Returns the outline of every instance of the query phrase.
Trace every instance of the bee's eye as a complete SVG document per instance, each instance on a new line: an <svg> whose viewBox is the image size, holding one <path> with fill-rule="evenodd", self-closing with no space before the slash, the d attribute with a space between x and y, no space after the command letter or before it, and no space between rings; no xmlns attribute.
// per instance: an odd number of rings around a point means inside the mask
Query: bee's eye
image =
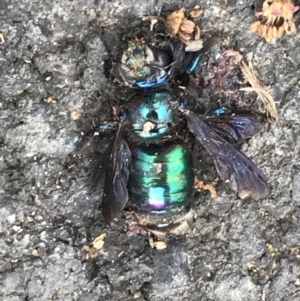
<svg viewBox="0 0 300 301"><path fill-rule="evenodd" d="M122 112L121 110L118 117L120 122L121 121L122 122L126 120L127 116L126 112L122 110Z"/></svg>
<svg viewBox="0 0 300 301"><path fill-rule="evenodd" d="M185 106L185 103L183 99L180 99L178 103L178 106L179 110L183 110Z"/></svg>

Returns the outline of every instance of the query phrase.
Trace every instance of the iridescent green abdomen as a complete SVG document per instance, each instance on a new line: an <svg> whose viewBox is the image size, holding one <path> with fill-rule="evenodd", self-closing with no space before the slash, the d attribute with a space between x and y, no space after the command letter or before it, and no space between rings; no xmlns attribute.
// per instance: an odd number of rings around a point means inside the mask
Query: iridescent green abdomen
<svg viewBox="0 0 300 301"><path fill-rule="evenodd" d="M132 149L132 162L128 186L130 195L130 202L135 207L135 211L151 214L173 215L189 211L189 206L193 193L193 170L191 154L182 144L177 143L166 146L157 146L153 145L141 147L141 146Z"/></svg>

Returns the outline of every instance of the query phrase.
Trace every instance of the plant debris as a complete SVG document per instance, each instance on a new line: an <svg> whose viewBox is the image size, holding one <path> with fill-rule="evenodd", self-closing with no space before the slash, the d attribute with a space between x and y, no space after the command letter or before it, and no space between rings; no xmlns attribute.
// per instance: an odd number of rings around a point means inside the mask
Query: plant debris
<svg viewBox="0 0 300 301"><path fill-rule="evenodd" d="M200 16L203 12L204 11L198 8L195 8L194 10L190 12L190 16L193 18L196 18Z"/></svg>
<svg viewBox="0 0 300 301"><path fill-rule="evenodd" d="M73 120L77 120L81 115L80 112L79 112L75 110L74 109L71 113L71 117Z"/></svg>
<svg viewBox="0 0 300 301"><path fill-rule="evenodd" d="M44 99L44 101L48 103L52 103L57 102L52 98L54 97L50 94L48 94Z"/></svg>
<svg viewBox="0 0 300 301"><path fill-rule="evenodd" d="M167 243L164 241L156 241L152 238L154 237L149 237L149 244L152 249L162 250L166 248L167 247Z"/></svg>
<svg viewBox="0 0 300 301"><path fill-rule="evenodd" d="M98 256L99 252L102 248L105 242L106 234L107 233L104 233L97 237L96 237L92 243L87 245L84 245L83 248L87 253L87 258L95 258Z"/></svg>
<svg viewBox="0 0 300 301"><path fill-rule="evenodd" d="M188 44L192 40L199 40L200 38L200 34L201 32L199 26L198 26L191 20L186 16L186 11L185 7L175 11L170 14L167 18L166 22L166 26L168 34L172 37L178 36L178 37L183 43ZM199 9L195 9L191 12L190 17L193 18L199 17L202 13L203 12ZM192 39L193 35L195 37Z"/></svg>
<svg viewBox="0 0 300 301"><path fill-rule="evenodd" d="M197 176L196 178L195 176L194 183L194 188L196 189L200 189L209 190L212 198L213 198L217 197L217 193L215 187L216 183L205 183L202 181L198 180Z"/></svg>
<svg viewBox="0 0 300 301"><path fill-rule="evenodd" d="M266 246L268 250L271 254L272 257L274 257L278 254L278 250L269 242L268 243L267 241Z"/></svg>
<svg viewBox="0 0 300 301"><path fill-rule="evenodd" d="M256 92L262 101L264 105L262 109L263 113L266 114L267 118L270 123L276 123L278 120L278 115L276 105L274 100L272 96L268 90L263 85L258 79L256 75L258 73L254 69L251 60L251 56L248 57L248 65L241 54L235 51L231 50L226 52L228 53L226 54L235 56L236 61L239 63L242 72L246 81L249 82L252 87L248 87L242 88L239 90L251 92L253 91Z"/></svg>
<svg viewBox="0 0 300 301"><path fill-rule="evenodd" d="M39 253L37 249L33 249L32 251L32 255L36 257L40 256L39 255Z"/></svg>
<svg viewBox="0 0 300 301"><path fill-rule="evenodd" d="M0 33L0 43L3 43L1 44L5 43L5 41L4 34Z"/></svg>
<svg viewBox="0 0 300 301"><path fill-rule="evenodd" d="M256 32L259 36L263 38L268 42L270 42L274 39L281 38L285 32L287 35L296 34L296 26L292 20L293 14L299 10L299 6L295 6L291 0L267 0L263 3L262 12L256 12L255 15L260 19L253 22L250 26L249 30L252 32Z"/></svg>
<svg viewBox="0 0 300 301"><path fill-rule="evenodd" d="M274 100L268 89L261 83L257 77L257 72L253 67L251 62L253 53L248 53L246 61L241 54L231 49L219 52L217 60L208 65L206 73L203 73L204 82L203 86L202 95L209 97L211 101L215 102L219 106L228 106L229 103L231 107L244 107L248 106L251 110L259 111L266 115L269 123L276 123L278 120L278 115L276 105ZM259 96L260 102L257 101L257 94ZM195 81L195 85L200 85Z"/></svg>

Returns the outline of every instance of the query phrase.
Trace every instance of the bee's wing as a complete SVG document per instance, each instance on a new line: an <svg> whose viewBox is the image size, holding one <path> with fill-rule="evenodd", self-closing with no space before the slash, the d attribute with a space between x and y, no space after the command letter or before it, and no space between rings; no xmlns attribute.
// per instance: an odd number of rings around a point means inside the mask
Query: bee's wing
<svg viewBox="0 0 300 301"><path fill-rule="evenodd" d="M131 161L131 152L126 141L122 137L122 129L121 125L120 125L115 136L110 145L106 151L104 155L104 166L106 174L104 185L103 195L102 206L103 215L105 222L111 222L119 211L123 209L128 201L128 197L127 184L129 176L129 168Z"/></svg>
<svg viewBox="0 0 300 301"><path fill-rule="evenodd" d="M204 119L205 122L209 124L211 128L215 131L219 133L232 138L237 141L242 141L246 139L250 138L264 129L264 124L262 116L257 114L251 114L237 115L239 114L231 116L226 115L214 116L206 116Z"/></svg>
<svg viewBox="0 0 300 301"><path fill-rule="evenodd" d="M264 197L268 194L268 186L266 178L258 168L249 158L220 136L205 123L198 115L191 111L186 114L187 116L188 126L190 130L196 137L200 143L212 157L218 173L223 181L228 181L232 189L237 192L240 197L243 198L250 196L256 199Z"/></svg>

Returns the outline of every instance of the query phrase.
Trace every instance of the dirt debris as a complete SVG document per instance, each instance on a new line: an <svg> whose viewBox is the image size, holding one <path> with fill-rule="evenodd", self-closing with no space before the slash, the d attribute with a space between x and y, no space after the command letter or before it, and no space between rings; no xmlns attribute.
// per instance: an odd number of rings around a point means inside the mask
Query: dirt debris
<svg viewBox="0 0 300 301"><path fill-rule="evenodd" d="M201 181L196 177L195 176L194 183L194 188L197 189L201 189L208 190L210 193L212 198L218 197L217 196L217 192L215 188L216 183L205 183L202 181Z"/></svg>

